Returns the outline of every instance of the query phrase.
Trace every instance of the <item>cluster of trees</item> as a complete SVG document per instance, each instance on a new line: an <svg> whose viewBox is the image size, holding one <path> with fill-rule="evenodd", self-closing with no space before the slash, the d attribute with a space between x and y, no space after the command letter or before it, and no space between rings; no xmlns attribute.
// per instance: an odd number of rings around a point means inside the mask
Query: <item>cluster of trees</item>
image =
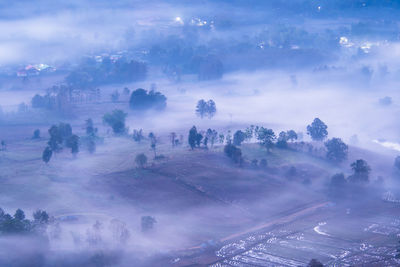
<svg viewBox="0 0 400 267"><path fill-rule="evenodd" d="M204 50L204 46L198 48L193 46L188 40L193 38L193 36L189 37L191 31L186 31L185 34L189 39L185 40L174 36L167 36L166 40L159 40L159 42L151 47L148 55L148 59L152 64L164 66L164 73L170 78L176 81L179 81L182 74L196 74L199 80L213 80L222 78L224 73L224 65L220 58L212 54L208 53Z"/></svg>
<svg viewBox="0 0 400 267"><path fill-rule="evenodd" d="M218 135L217 131L209 128L206 132L198 132L196 127L194 125L189 131L188 142L192 150L197 147L197 148L201 148L202 143L207 150L208 146L209 142L212 148L213 147L215 143L216 142L217 142Z"/></svg>
<svg viewBox="0 0 400 267"><path fill-rule="evenodd" d="M368 183L371 169L367 162L362 159L355 160L350 166L353 172L347 179L343 173L338 173L332 176L330 182L330 192L333 197L341 197L345 195L348 189L348 186L353 185L364 185Z"/></svg>
<svg viewBox="0 0 400 267"><path fill-rule="evenodd" d="M215 115L217 111L215 102L212 100L204 101L206 100L202 99L198 101L196 108L196 114L201 118L205 117L206 116L210 119Z"/></svg>
<svg viewBox="0 0 400 267"><path fill-rule="evenodd" d="M66 113L70 112L71 107L72 87L65 85L61 85L57 86L54 86L48 89L48 93L42 95L36 94L31 100L31 104L33 108L37 108L44 109Z"/></svg>
<svg viewBox="0 0 400 267"><path fill-rule="evenodd" d="M0 235L21 234L37 234L41 235L45 234L45 231L49 222L49 215L44 211L38 210L33 213L33 220L27 219L23 210L17 209L13 217L11 214L5 213L0 207Z"/></svg>
<svg viewBox="0 0 400 267"><path fill-rule="evenodd" d="M59 125L52 125L48 131L50 138L47 144L48 144L44 151L42 155L42 159L45 163L49 162L53 154L53 153L57 153L61 151L65 147L70 148L71 152L75 157L79 150L79 139L81 139L77 135L72 133L72 127L67 123L59 123Z"/></svg>
<svg viewBox="0 0 400 267"><path fill-rule="evenodd" d="M295 141L298 137L297 133L293 130L283 131L280 132L278 138L276 136L273 130L266 128L258 126L251 125L251 126L246 128L244 131L240 130L236 131L233 136L233 145L239 146L246 141L251 141L255 137L258 142L263 146L267 148L268 152L275 145L280 148L287 148L287 143Z"/></svg>
<svg viewBox="0 0 400 267"><path fill-rule="evenodd" d="M90 88L97 85L111 83L122 83L140 81L145 79L147 75L147 65L146 63L133 60L129 60L125 58L121 58L113 62L109 57L104 57L100 63L92 58L87 58L82 61L76 70L70 73L65 79L66 83L73 88L83 89Z"/></svg>
<svg viewBox="0 0 400 267"><path fill-rule="evenodd" d="M139 111L148 110L148 109L163 110L165 109L167 104L166 105L167 98L161 93L154 90L147 91L144 89L140 88L135 90L134 90L131 95L129 103L131 109Z"/></svg>
<svg viewBox="0 0 400 267"><path fill-rule="evenodd" d="M324 144L327 151L326 154L327 159L333 162L339 163L347 159L348 151L348 146L339 138L333 138L326 141ZM328 131L327 130L328 126L321 120L319 118L315 118L311 124L307 126L307 134L315 141L322 141L326 139L328 135Z"/></svg>

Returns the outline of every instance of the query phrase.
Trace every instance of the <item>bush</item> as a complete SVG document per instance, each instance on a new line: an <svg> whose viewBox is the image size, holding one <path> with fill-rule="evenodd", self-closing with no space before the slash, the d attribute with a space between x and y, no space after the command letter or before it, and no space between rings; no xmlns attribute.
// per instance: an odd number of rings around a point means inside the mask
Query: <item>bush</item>
<svg viewBox="0 0 400 267"><path fill-rule="evenodd" d="M241 164L243 161L241 149L238 148L232 144L228 143L230 144L225 145L224 149L224 153L236 163L237 163Z"/></svg>
<svg viewBox="0 0 400 267"><path fill-rule="evenodd" d="M143 153L138 154L135 158L135 162L140 168L144 168L144 166L145 166L147 162L147 158L145 154Z"/></svg>

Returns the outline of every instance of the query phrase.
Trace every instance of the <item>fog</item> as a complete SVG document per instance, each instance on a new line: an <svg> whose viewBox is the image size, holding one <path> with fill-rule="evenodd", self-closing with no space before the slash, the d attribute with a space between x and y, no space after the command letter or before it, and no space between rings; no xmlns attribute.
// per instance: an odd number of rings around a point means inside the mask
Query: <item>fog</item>
<svg viewBox="0 0 400 267"><path fill-rule="evenodd" d="M0 3L0 208L0 266L312 266L310 260L315 259L325 266L393 266L400 264L396 250L400 231L399 205L400 201L400 123L397 118L400 112L400 75L399 4L395 1L351 0L318 2L306 0L240 1L160 1L55 1L42 0ZM272 129L274 136L268 136L267 129ZM291 139L289 129L297 136Z"/></svg>

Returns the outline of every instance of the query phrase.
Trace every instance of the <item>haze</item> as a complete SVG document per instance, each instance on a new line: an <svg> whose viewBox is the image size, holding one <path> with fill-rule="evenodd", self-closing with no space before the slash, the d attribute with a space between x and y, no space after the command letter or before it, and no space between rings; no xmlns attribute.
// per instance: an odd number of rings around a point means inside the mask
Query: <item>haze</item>
<svg viewBox="0 0 400 267"><path fill-rule="evenodd" d="M0 209L0 266L356 266L400 266L400 138L399 133L400 87L400 4L393 0L331 0L321 1L299 0L216 0L186 1L157 0L111 1L24 1L0 2Z"/></svg>

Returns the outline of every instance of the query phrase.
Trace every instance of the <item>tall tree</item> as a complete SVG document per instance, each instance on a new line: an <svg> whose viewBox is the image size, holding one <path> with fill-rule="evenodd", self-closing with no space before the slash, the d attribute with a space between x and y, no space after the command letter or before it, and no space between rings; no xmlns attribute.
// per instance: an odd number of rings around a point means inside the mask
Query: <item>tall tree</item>
<svg viewBox="0 0 400 267"><path fill-rule="evenodd" d="M203 135L202 134L198 132L196 136L196 146L199 147L200 147L201 141L202 143Z"/></svg>
<svg viewBox="0 0 400 267"><path fill-rule="evenodd" d="M198 101L196 108L196 113L200 118L204 118L202 117L206 116L207 112L207 102L204 100L202 99Z"/></svg>
<svg viewBox="0 0 400 267"><path fill-rule="evenodd" d="M70 148L71 148L71 152L73 155L75 157L79 151L79 139L80 139L78 135L73 134L67 139L66 146Z"/></svg>
<svg viewBox="0 0 400 267"><path fill-rule="evenodd" d="M60 131L58 126L54 125L48 130L50 137L50 141L49 139L48 144L51 150L55 152L57 152L61 150L61 145L63 141L63 138Z"/></svg>
<svg viewBox="0 0 400 267"><path fill-rule="evenodd" d="M196 145L197 131L196 127L194 126L190 129L188 139L188 142L192 150L194 149Z"/></svg>
<svg viewBox="0 0 400 267"><path fill-rule="evenodd" d="M211 99L207 101L207 115L209 119L210 119L215 115L217 111L215 102Z"/></svg>
<svg viewBox="0 0 400 267"><path fill-rule="evenodd" d="M171 132L170 134L170 138L172 146L173 147L175 147L176 143L177 138L176 140L176 138L177 136L175 132Z"/></svg>
<svg viewBox="0 0 400 267"><path fill-rule="evenodd" d="M395 159L394 163L394 167L399 171L400 171L400 156L397 156Z"/></svg>
<svg viewBox="0 0 400 267"><path fill-rule="evenodd" d="M211 144L211 147L213 147L218 137L218 134L216 130L213 130L209 128L206 133L206 137L207 137Z"/></svg>
<svg viewBox="0 0 400 267"><path fill-rule="evenodd" d="M307 127L307 134L311 136L312 140L317 141L322 141L327 137L328 133L327 128L328 128L326 124L318 118L315 118L313 122L309 125Z"/></svg>
<svg viewBox="0 0 400 267"><path fill-rule="evenodd" d="M96 127L95 129L94 127L93 120L90 118L85 121L86 130L86 134L89 136L95 135L97 131Z"/></svg>
<svg viewBox="0 0 400 267"><path fill-rule="evenodd" d="M52 151L50 147L48 145L43 152L42 156L42 160L47 164L50 160L52 155Z"/></svg>
<svg viewBox="0 0 400 267"><path fill-rule="evenodd" d="M250 141L251 141L253 137L254 131L255 126L254 125L250 125L252 126L246 128L245 131L245 140Z"/></svg>
<svg viewBox="0 0 400 267"><path fill-rule="evenodd" d="M150 140L150 146L154 153L154 158L158 157L157 156L156 151L157 139L154 133L150 132L148 136Z"/></svg>
<svg viewBox="0 0 400 267"><path fill-rule="evenodd" d="M268 152L270 151L274 144L274 142L276 138L275 134L272 129L268 129L263 127L260 127L257 132L257 136L256 134L257 139L262 146L266 147Z"/></svg>

